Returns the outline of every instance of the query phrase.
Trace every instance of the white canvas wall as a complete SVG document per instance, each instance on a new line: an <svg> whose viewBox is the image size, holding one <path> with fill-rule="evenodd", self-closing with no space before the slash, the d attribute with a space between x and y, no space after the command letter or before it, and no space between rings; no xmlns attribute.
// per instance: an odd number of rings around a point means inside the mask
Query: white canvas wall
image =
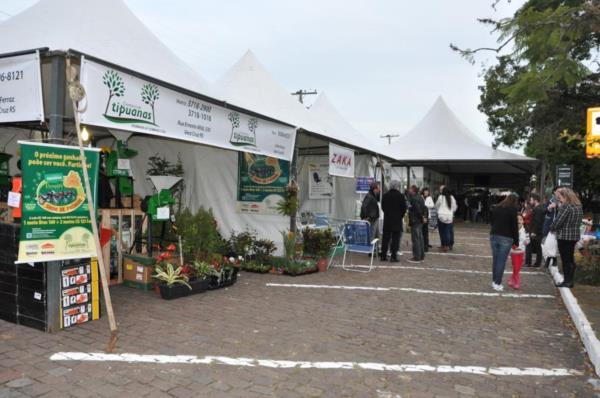
<svg viewBox="0 0 600 398"><path fill-rule="evenodd" d="M240 214L236 212L238 152L164 139L151 138L143 136L134 136L129 141L129 148L139 151L138 155L131 160L135 180L134 187L136 193L143 197L153 193L153 186L144 176L149 157L157 153L166 156L169 161L176 161L179 153L184 163L186 187L183 200L183 206L195 211L200 207L211 208L219 226L220 231L225 238L229 237L231 231L243 231L247 229L255 231L260 238L267 238L273 240L281 251L282 245L281 231L289 229L289 218L276 215L258 215ZM100 145L106 145L111 143L106 140Z"/></svg>
<svg viewBox="0 0 600 398"><path fill-rule="evenodd" d="M331 200L327 199L308 199L309 186L308 188L309 180L308 166L310 162L327 163L329 157L325 156L298 156L298 176L300 207L300 211L306 211L330 214L332 218L341 219L353 219L355 214L356 200L360 200L360 196L355 192L356 184L356 180L352 178L335 177L335 198ZM368 155L355 156L355 176L372 176L371 165L371 157Z"/></svg>

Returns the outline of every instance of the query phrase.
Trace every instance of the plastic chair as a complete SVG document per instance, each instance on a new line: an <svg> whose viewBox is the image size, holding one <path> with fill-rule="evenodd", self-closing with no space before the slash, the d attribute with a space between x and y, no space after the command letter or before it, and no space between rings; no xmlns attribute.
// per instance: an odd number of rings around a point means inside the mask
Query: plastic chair
<svg viewBox="0 0 600 398"><path fill-rule="evenodd" d="M366 221L349 221L345 224L343 236L344 240L344 253L342 265L343 269L348 271L365 272L370 272L373 268L373 262L376 255L376 250L378 239L371 239L370 224ZM368 267L364 266L346 267L345 263L347 252L356 253L369 254L371 255L370 264ZM366 269L359 269L361 268L368 268Z"/></svg>

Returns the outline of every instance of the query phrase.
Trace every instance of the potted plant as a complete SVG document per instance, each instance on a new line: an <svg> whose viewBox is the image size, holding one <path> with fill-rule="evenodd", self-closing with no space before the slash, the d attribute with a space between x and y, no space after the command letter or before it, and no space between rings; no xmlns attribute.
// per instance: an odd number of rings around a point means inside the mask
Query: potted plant
<svg viewBox="0 0 600 398"><path fill-rule="evenodd" d="M186 296L191 293L192 288L188 283L188 277L182 273L182 267L175 267L170 263L166 263L164 267L160 266L156 266L154 278L160 282L159 286L161 297L168 300Z"/></svg>
<svg viewBox="0 0 600 398"><path fill-rule="evenodd" d="M333 232L330 228L318 229L313 229L307 228L303 230L303 244L304 254L311 255L317 260L317 266L320 272L323 272L327 270L328 260L327 256L335 243L337 242Z"/></svg>
<svg viewBox="0 0 600 398"><path fill-rule="evenodd" d="M308 274L313 273L319 271L314 261L310 260L294 260L290 262L287 262L284 269L284 274L292 276L296 276Z"/></svg>
<svg viewBox="0 0 600 398"><path fill-rule="evenodd" d="M210 285L211 277L216 276L216 272L214 268L209 264L203 261L194 261L190 267L193 269L194 275L194 279L190 279L189 283L192 288L192 294L199 293L203 292L209 289Z"/></svg>

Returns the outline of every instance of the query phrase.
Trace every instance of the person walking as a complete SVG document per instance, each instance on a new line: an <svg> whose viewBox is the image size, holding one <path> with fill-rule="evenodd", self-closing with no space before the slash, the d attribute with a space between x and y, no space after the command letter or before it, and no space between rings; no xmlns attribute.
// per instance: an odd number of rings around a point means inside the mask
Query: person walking
<svg viewBox="0 0 600 398"><path fill-rule="evenodd" d="M387 252L390 247L390 262L398 262L398 255L403 227L403 217L405 216L407 208L405 197L400 191L400 182L395 180L390 182L390 189L382 196L382 209L384 214L383 227L383 234L381 251L380 256L381 261L387 261Z"/></svg>
<svg viewBox="0 0 600 398"><path fill-rule="evenodd" d="M541 244L545 212L543 207L540 202L540 197L537 193L532 193L529 199L529 203L532 210L531 214L532 214L528 230L529 234L530 242L526 247L526 252L525 267L540 267L543 256L542 255L542 249ZM532 266L532 259L534 252L536 256L536 262Z"/></svg>
<svg viewBox="0 0 600 398"><path fill-rule="evenodd" d="M423 223L423 231L424 251L428 252L432 247L429 242L429 229L431 224L432 218L435 214L435 205L432 198L430 194L429 188L422 188L421 195L424 201L426 212L426 222Z"/></svg>
<svg viewBox="0 0 600 398"><path fill-rule="evenodd" d="M529 240L524 223L524 217L519 213L517 217L518 225L519 243L517 247L512 246L512 249L510 253L512 264L512 274L507 284L514 289L520 290L521 287L520 276L520 271L525 259L526 248L529 246Z"/></svg>
<svg viewBox="0 0 600 398"><path fill-rule="evenodd" d="M423 236L423 229L422 227L425 220L425 215L426 209L424 201L421 196L417 187L413 185L410 187L409 194L409 224L411 228L412 251L413 257L407 261L414 263L419 263L423 261L425 256Z"/></svg>
<svg viewBox="0 0 600 398"><path fill-rule="evenodd" d="M519 243L519 233L517 217L519 206L519 202L517 194L511 193L491 211L491 223L490 242L492 253L492 269L493 277L492 286L495 291L503 291L502 280L506 262L509 254L512 247L518 247Z"/></svg>
<svg viewBox="0 0 600 398"><path fill-rule="evenodd" d="M436 205L438 221L438 229L440 237L442 252L447 252L448 250L452 250L454 243L454 235L453 228L454 214L457 208L457 203L455 199L451 194L449 188L444 187L441 194L438 198Z"/></svg>
<svg viewBox="0 0 600 398"><path fill-rule="evenodd" d="M361 208L360 217L361 219L369 222L370 228L371 240L379 237L379 206L378 202L379 202L380 187L378 182L371 182L369 191L363 200Z"/></svg>
<svg viewBox="0 0 600 398"><path fill-rule="evenodd" d="M576 193L572 189L565 187L557 189L557 197L560 203L556 217L550 228L551 231L556 233L559 252L563 269L564 281L556 286L561 287L572 288L576 266L574 258L575 245L580 238L580 228L583 217L583 211L581 203Z"/></svg>

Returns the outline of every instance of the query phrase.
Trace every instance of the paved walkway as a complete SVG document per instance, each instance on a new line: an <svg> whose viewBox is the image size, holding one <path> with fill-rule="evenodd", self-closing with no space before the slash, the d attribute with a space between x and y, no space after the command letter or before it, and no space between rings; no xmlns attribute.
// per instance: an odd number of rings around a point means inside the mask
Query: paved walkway
<svg viewBox="0 0 600 398"><path fill-rule="evenodd" d="M53 336L0 321L0 397L42 396L71 397L99 396L194 397L447 397L468 396L491 397L589 397L595 394L587 380L593 376L576 332L548 275L532 271L523 276L523 290L515 295L495 295L490 286L490 263L485 226L457 227L455 252L450 255L430 254L423 264L409 264L406 253L399 265L386 263L369 274L347 272L337 268L324 274L291 277L242 273L239 282L232 288L165 302L151 292L147 293L124 287L113 287L112 293L120 330L118 348L113 356L102 355L109 336L106 318ZM353 256L354 264L366 264L366 257ZM434 246L440 242L433 236Z"/></svg>

